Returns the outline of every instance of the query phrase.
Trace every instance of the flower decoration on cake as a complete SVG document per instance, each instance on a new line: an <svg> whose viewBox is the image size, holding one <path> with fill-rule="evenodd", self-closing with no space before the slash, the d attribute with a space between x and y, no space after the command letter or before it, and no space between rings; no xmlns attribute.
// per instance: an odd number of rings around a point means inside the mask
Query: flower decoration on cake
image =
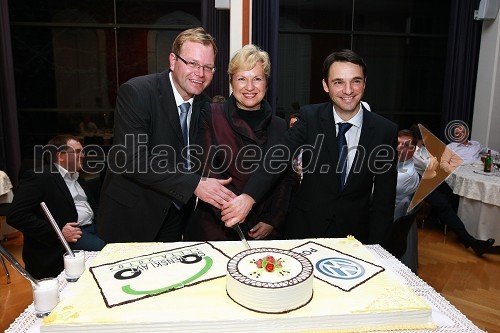
<svg viewBox="0 0 500 333"><path fill-rule="evenodd" d="M282 263L281 259L279 260L275 260L274 257L269 255L264 258L257 260L256 264L258 268L262 268L264 267L266 271L271 272L275 271L275 267L278 268L282 268Z"/></svg>
<svg viewBox="0 0 500 333"><path fill-rule="evenodd" d="M268 255L264 257L257 260L253 259L251 262L255 264L258 269L250 274L256 278L260 277L264 271L271 273L276 273L282 275L289 274L289 271L283 268L283 264L284 260L280 259L275 259L272 255Z"/></svg>

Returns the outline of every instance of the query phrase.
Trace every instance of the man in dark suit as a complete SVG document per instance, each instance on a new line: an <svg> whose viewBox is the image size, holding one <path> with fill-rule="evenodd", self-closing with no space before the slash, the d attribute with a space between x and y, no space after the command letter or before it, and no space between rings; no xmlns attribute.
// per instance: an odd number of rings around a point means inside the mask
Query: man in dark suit
<svg viewBox="0 0 500 333"><path fill-rule="evenodd" d="M89 184L79 176L78 172L81 168L83 157L82 146L76 137L69 135L59 135L50 140L45 148L48 153L52 163L43 165L42 169L27 170L22 175L19 186L16 191L7 219L10 225L23 232L24 237L23 250L23 259L27 270L36 278L56 277L64 268L63 255L66 251L51 224L41 208L40 203L45 202L71 248L90 251L99 251L105 245L103 241L95 235L94 212L96 208L93 194L89 189Z"/></svg>
<svg viewBox="0 0 500 333"><path fill-rule="evenodd" d="M232 180L201 179L186 162L195 162L186 149L187 145L194 142L198 127L199 112L202 104L210 99L202 93L212 80L217 49L214 39L202 28L193 28L180 33L173 43L169 59L170 69L161 73L148 75L131 79L121 86L118 93L115 116L114 145L109 151L108 162L108 169L101 193L99 216L98 235L108 242L175 241L181 240L185 222L194 205L194 196L219 208L235 195L223 186Z"/></svg>
<svg viewBox="0 0 500 333"><path fill-rule="evenodd" d="M340 50L329 55L325 60L323 66L323 88L329 95L331 102L301 107L297 123L284 135L283 144L295 154L302 149L303 180L292 201L288 219L285 223L285 238L332 237L345 237L351 234L364 243L378 243L383 245L387 242L393 220L397 173L396 168L397 126L390 121L363 108L361 104L366 82L366 66L363 60L355 53L349 50ZM268 153L264 161L245 187L244 193L223 207L223 220L228 227L243 220L253 204L261 198L279 172L272 172L281 168L280 163ZM345 133L345 140L338 133L341 128ZM342 169L346 171L342 177ZM294 157L290 156L288 163Z"/></svg>

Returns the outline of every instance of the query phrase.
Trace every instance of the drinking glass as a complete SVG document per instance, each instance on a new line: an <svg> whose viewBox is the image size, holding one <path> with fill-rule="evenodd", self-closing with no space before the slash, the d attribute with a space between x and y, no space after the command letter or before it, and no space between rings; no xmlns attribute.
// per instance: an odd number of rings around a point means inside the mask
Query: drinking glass
<svg viewBox="0 0 500 333"><path fill-rule="evenodd" d="M72 256L67 251L64 255L64 269L67 282L76 282L85 270L85 254L83 250L73 250L74 256Z"/></svg>
<svg viewBox="0 0 500 333"><path fill-rule="evenodd" d="M35 313L38 318L42 318L48 315L59 302L58 281L56 278L47 278L38 280L39 285L32 284L34 304Z"/></svg>
<svg viewBox="0 0 500 333"><path fill-rule="evenodd" d="M500 176L500 156L498 154L494 157L493 161L494 173L494 175L499 176Z"/></svg>

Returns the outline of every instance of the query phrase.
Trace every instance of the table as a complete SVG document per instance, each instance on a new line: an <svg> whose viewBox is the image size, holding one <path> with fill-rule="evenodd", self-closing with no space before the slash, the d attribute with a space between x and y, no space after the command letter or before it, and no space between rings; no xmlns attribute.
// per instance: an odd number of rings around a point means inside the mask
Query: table
<svg viewBox="0 0 500 333"><path fill-rule="evenodd" d="M9 177L6 173L0 170L0 204L5 203L11 203L13 199L13 193L12 189L13 187ZM5 216L0 216L0 239L3 239L3 235L9 234L17 231L17 230L9 226L5 223Z"/></svg>
<svg viewBox="0 0 500 333"><path fill-rule="evenodd" d="M412 332L416 333L433 332L431 333L444 332L450 333L471 332L484 332L477 327L458 310L443 297L412 272L409 268L404 265L379 245L370 245L366 247L374 256L381 260L385 268L394 272L402 281L410 286L417 294L428 302L432 309L432 316L433 322L437 324L437 328L433 330L405 330L400 332L408 333ZM9 326L5 333L21 333L25 332L38 333L41 322L41 319L37 319L34 313L33 303ZM67 283L64 277L64 272L58 276L60 290L62 297L67 288L72 288L74 284ZM92 260L97 254L97 252L86 252L86 266L89 267Z"/></svg>
<svg viewBox="0 0 500 333"><path fill-rule="evenodd" d="M4 203L11 202L12 200L12 187L13 187L11 182L10 179L6 173L0 170L0 203Z"/></svg>
<svg viewBox="0 0 500 333"><path fill-rule="evenodd" d="M462 220L467 230L473 237L484 240L491 238L495 238L495 245L500 245L500 225L499 221L500 211L500 172L484 173L482 163L460 166L448 177L446 181L456 195L460 196L458 215Z"/></svg>

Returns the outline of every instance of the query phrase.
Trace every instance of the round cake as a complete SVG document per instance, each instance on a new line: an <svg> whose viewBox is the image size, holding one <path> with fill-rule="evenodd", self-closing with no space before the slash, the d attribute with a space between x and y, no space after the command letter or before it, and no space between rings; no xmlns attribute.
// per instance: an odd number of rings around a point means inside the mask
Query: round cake
<svg viewBox="0 0 500 333"><path fill-rule="evenodd" d="M313 265L307 258L298 253L286 250L271 248L256 248L240 252L228 262L226 277L226 290L229 297L235 302L244 307L254 311L266 313L284 313L294 310L303 306L311 300L313 293Z"/></svg>

